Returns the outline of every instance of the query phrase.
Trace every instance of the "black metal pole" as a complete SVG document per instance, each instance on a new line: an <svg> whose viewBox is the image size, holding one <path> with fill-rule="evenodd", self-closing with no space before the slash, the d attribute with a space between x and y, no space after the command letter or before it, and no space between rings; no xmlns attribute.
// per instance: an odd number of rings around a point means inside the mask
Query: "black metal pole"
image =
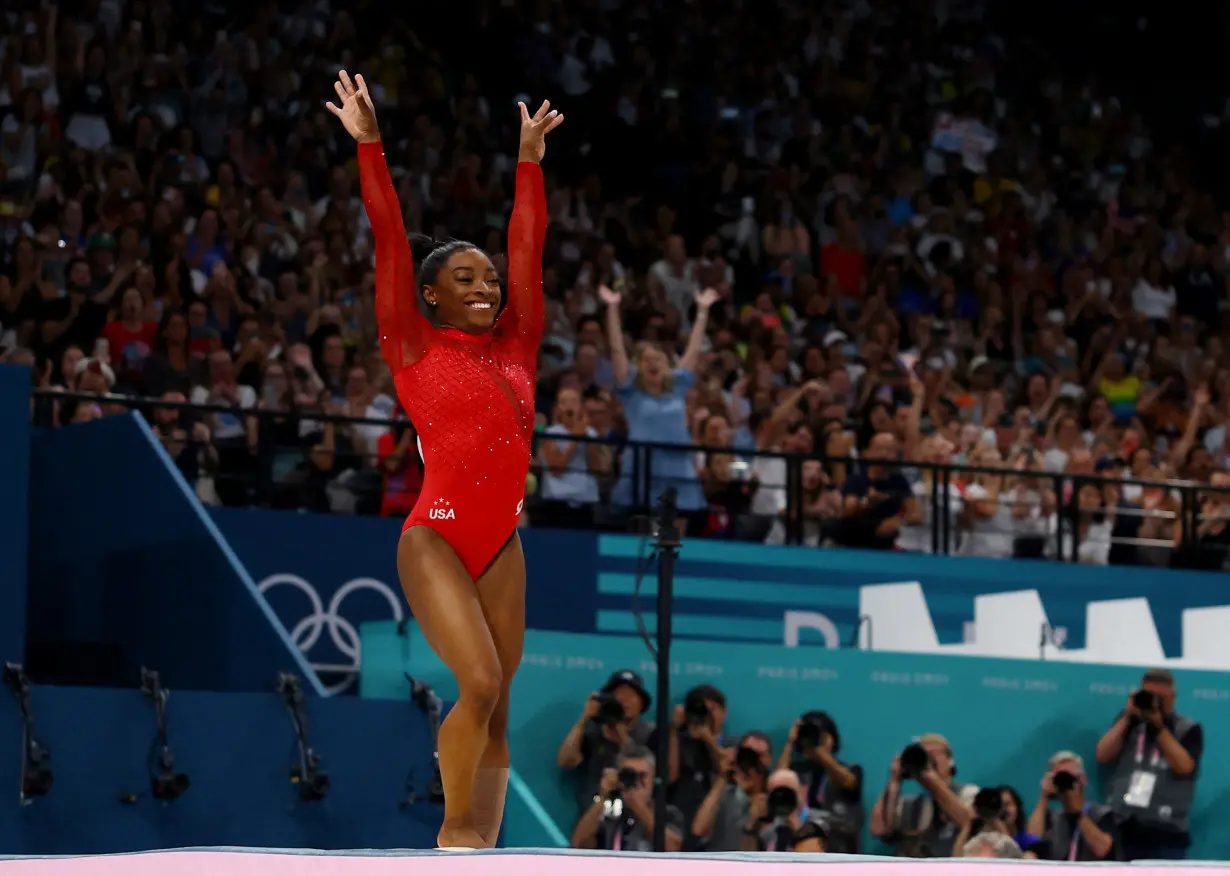
<svg viewBox="0 0 1230 876"><path fill-rule="evenodd" d="M656 772L654 791L654 850L661 853L666 851L667 801L669 770L670 734L674 733L670 685L674 568L680 544L675 488L667 488L659 499L656 532L656 546L658 557L657 632L657 733Z"/></svg>

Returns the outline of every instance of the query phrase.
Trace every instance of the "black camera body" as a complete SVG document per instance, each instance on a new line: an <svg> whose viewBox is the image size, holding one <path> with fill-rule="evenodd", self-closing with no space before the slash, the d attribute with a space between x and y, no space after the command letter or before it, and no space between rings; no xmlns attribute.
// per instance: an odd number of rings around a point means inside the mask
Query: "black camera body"
<svg viewBox="0 0 1230 876"><path fill-rule="evenodd" d="M790 787L778 787L769 792L767 800L767 813L770 819L777 820L787 818L798 809L798 794Z"/></svg>
<svg viewBox="0 0 1230 876"><path fill-rule="evenodd" d="M1150 691L1144 690L1138 690L1133 695L1133 705L1142 712L1151 712L1155 710L1158 704L1156 695Z"/></svg>
<svg viewBox="0 0 1230 876"><path fill-rule="evenodd" d="M799 727L795 742L796 749L803 750L819 746L822 735L822 729L818 724L810 721L804 721Z"/></svg>
<svg viewBox="0 0 1230 876"><path fill-rule="evenodd" d="M1075 775L1067 770L1056 772L1052 778L1052 784L1057 795L1061 795L1072 791L1079 785L1079 778Z"/></svg>
<svg viewBox="0 0 1230 876"><path fill-rule="evenodd" d="M982 788L975 796L973 802L973 808L976 816L986 822L999 819L1004 815L1003 796L1000 788Z"/></svg>
<svg viewBox="0 0 1230 876"><path fill-rule="evenodd" d="M800 722L793 746L796 752L803 753L820 746L823 737L827 735L832 738L834 755L840 748L840 739L835 722L825 711L809 711L800 718Z"/></svg>
<svg viewBox="0 0 1230 876"><path fill-rule="evenodd" d="M617 776L620 786L624 790L629 790L635 788L640 782L640 775L636 770L629 767L624 767L618 770Z"/></svg>
<svg viewBox="0 0 1230 876"><path fill-rule="evenodd" d="M925 748L919 743L911 743L900 753L900 762L901 774L903 778L915 780L931 765L931 758Z"/></svg>
<svg viewBox="0 0 1230 876"><path fill-rule="evenodd" d="M740 746L736 752L734 764L737 769L746 773L757 773L762 774L766 771L760 755L755 749L747 746Z"/></svg>
<svg viewBox="0 0 1230 876"><path fill-rule="evenodd" d="M600 693L595 695L595 699L598 705L595 721L601 726L613 726L623 721L625 717L625 712L623 706L613 694L607 693Z"/></svg>
<svg viewBox="0 0 1230 876"><path fill-rule="evenodd" d="M710 709L707 701L703 695L693 690L685 699L684 708L686 722L692 726L702 725L708 722L711 717Z"/></svg>

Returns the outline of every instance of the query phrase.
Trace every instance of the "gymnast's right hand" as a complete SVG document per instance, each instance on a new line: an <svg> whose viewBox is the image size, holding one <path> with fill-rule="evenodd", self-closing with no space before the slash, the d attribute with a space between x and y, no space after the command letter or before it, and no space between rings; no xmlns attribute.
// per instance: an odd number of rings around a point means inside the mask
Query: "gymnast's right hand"
<svg viewBox="0 0 1230 876"><path fill-rule="evenodd" d="M334 115L340 119L348 133L359 143L379 142L381 138L373 104L364 79L362 75L356 75L353 82L346 71L340 70L334 87L340 102L340 106L332 102L327 102L326 107Z"/></svg>

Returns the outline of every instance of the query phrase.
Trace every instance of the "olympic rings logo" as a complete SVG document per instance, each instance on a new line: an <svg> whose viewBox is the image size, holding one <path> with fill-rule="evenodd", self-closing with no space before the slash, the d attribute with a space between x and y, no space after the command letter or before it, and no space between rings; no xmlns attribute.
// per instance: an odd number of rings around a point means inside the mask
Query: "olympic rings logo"
<svg viewBox="0 0 1230 876"><path fill-rule="evenodd" d="M267 576L256 587L263 594L280 585L291 585L306 596L310 610L289 632L290 637L305 656L309 658L309 665L318 673L340 674L344 677L340 682L326 687L327 694L331 696L346 690L355 682L361 662L361 645L358 631L353 623L340 613L342 602L355 591L371 590L381 595L389 604L393 621L401 621L404 617L404 608L401 595L379 580L365 577L353 579L342 585L333 595L327 607L314 586L302 577L287 572ZM315 663L310 661L310 653L326 630L333 645L348 663Z"/></svg>

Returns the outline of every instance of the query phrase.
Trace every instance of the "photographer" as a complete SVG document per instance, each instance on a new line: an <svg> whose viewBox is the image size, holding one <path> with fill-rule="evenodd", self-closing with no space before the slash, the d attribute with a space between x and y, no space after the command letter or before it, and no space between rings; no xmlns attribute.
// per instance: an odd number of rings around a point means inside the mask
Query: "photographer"
<svg viewBox="0 0 1230 876"><path fill-rule="evenodd" d="M602 689L589 697L581 715L562 743L557 755L557 765L562 769L579 773L576 794L579 814L585 812L594 804L604 772L616 765L620 752L633 745L652 747L654 725L641 717L652 701L639 674L628 670L614 672Z"/></svg>
<svg viewBox="0 0 1230 876"><path fill-rule="evenodd" d="M600 779L597 795L578 821L571 838L572 848L653 852L654 814L652 791L656 759L646 747L632 746L619 757L616 768L605 770ZM682 849L683 818L675 807L667 807L666 851L677 852Z"/></svg>
<svg viewBox="0 0 1230 876"><path fill-rule="evenodd" d="M766 810L767 789L766 785L771 759L771 743L766 734L752 731L744 736L737 749L725 749L714 781L691 823L691 831L699 847L707 851L722 851L757 850L754 833L755 819L761 817Z"/></svg>
<svg viewBox="0 0 1230 876"><path fill-rule="evenodd" d="M872 810L870 829L872 835L896 847L897 856L927 858L951 856L958 832L973 818L971 804L979 788L953 781L956 770L948 740L940 734L926 734L904 749L893 761L888 782ZM901 782L906 779L916 780L925 793L901 796Z"/></svg>
<svg viewBox="0 0 1230 876"><path fill-rule="evenodd" d="M1086 801L1087 779L1082 759L1071 751L1061 751L1051 757L1046 775L1042 779L1040 796L1029 819L1028 830L1043 837L1032 849L1040 859L1056 861L1104 861L1117 859L1118 834L1117 819L1110 807ZM1058 801L1061 812L1051 813L1049 809L1051 801Z"/></svg>
<svg viewBox="0 0 1230 876"><path fill-rule="evenodd" d="M754 848L759 851L780 852L819 853L826 851L825 842L826 832L818 816L805 805L800 778L791 770L775 770L766 782L767 793L762 803L758 800L754 802L748 833L755 843Z"/></svg>
<svg viewBox="0 0 1230 876"><path fill-rule="evenodd" d="M985 788L978 791L972 803L974 818L961 828L954 843L954 857L994 857L1037 858L1032 850L1039 842L1039 837L1026 831L1024 814L1021 809L1020 797L1011 787L1004 786L995 788ZM1002 836L1011 841L1011 846L995 837ZM979 841L989 836L993 838L978 845ZM977 854L969 852L972 847Z"/></svg>
<svg viewBox="0 0 1230 876"><path fill-rule="evenodd" d="M1185 860L1190 842L1188 819L1195 793L1196 779L1203 748L1203 730L1200 724L1174 712L1176 693L1173 675L1164 669L1151 669L1144 674L1140 689L1130 694L1125 708L1095 747L1097 763L1112 768L1108 799L1120 821L1124 857L1128 860Z"/></svg>
<svg viewBox="0 0 1230 876"><path fill-rule="evenodd" d="M709 792L723 762L723 730L726 717L726 700L724 694L713 685L700 685L687 692L682 705L676 708L674 717L675 731L675 747L672 751L670 800L680 810L689 826ZM689 832L684 844L688 851L693 850L699 841Z"/></svg>
<svg viewBox="0 0 1230 876"><path fill-rule="evenodd" d="M805 803L811 811L821 814L828 836L826 847L831 853L859 854L864 815L862 801L863 768L858 765L847 765L836 758L842 744L836 722L824 711L810 711L794 723L778 760L778 769L793 769L799 776L805 790Z"/></svg>

